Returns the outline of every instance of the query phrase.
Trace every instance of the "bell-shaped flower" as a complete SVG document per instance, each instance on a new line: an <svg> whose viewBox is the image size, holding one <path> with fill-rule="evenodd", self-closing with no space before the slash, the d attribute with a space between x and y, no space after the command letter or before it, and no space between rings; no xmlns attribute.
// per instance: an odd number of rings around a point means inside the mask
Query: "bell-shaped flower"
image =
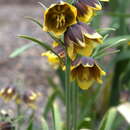
<svg viewBox="0 0 130 130"><path fill-rule="evenodd" d="M74 4L74 5L77 9L77 19L82 22L87 22L91 20L91 19L94 15L96 10L101 10L102 8L102 7L99 1L97 0L77 0Z"/></svg>
<svg viewBox="0 0 130 130"><path fill-rule="evenodd" d="M62 2L55 3L57 4L53 4L48 8L47 8L44 14L44 23L43 27L44 26L43 30L49 32L53 32L56 36L61 35L66 31L67 27L69 27L71 25L76 23L77 11L77 9L72 5L66 2L60 1Z"/></svg>
<svg viewBox="0 0 130 130"><path fill-rule="evenodd" d="M92 54L93 50L96 46L98 44L102 43L102 36L93 29L88 25L84 23L80 22L77 22L79 23L73 25L68 28L64 35L64 39L65 45L66 45L68 49L68 53L69 57L73 60L76 58L77 54L79 54L83 56L90 56Z"/></svg>
<svg viewBox="0 0 130 130"><path fill-rule="evenodd" d="M1 89L0 92L0 97L2 97L3 98L5 102L7 102L11 100L16 100L18 93L15 87L9 86L6 87Z"/></svg>
<svg viewBox="0 0 130 130"><path fill-rule="evenodd" d="M33 109L36 109L37 107L37 105L36 104L39 97L40 95L41 97L41 93L39 92L35 92L30 90L30 91L23 92L25 93L22 95L22 100L25 104Z"/></svg>
<svg viewBox="0 0 130 130"><path fill-rule="evenodd" d="M63 62L62 64L60 60L61 59L64 61L65 55L65 51L63 47L63 46L56 42L53 42L53 52L54 50L56 54L57 52L57 55L50 51L44 52L40 55L45 56L48 58L48 62L53 66L53 68L57 69L58 67L63 65ZM59 56L61 58L59 60Z"/></svg>
<svg viewBox="0 0 130 130"><path fill-rule="evenodd" d="M104 74L105 76L105 73L99 66L94 59L85 57L80 57L78 58L74 61L72 62L71 73L72 80L75 80L80 88L83 89L87 89L92 86L92 85L95 81L99 83L102 83L102 79L101 78Z"/></svg>

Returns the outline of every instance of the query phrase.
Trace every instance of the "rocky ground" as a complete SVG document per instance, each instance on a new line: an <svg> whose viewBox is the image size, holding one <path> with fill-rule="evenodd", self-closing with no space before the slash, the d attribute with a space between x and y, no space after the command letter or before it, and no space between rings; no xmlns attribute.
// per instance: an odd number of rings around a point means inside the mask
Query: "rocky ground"
<svg viewBox="0 0 130 130"><path fill-rule="evenodd" d="M43 94L38 103L40 107L39 108L37 112L37 114L42 112L45 104L46 104L47 100L47 98L51 93L52 92L49 86L47 81L48 77L52 76L54 80L55 76L54 71L48 63L46 58L45 57L41 57L41 53L45 50L38 46L35 46L31 48L19 56L15 58L9 58L9 56L12 52L18 48L23 46L24 45L31 43L30 41L18 38L17 36L20 35L27 35L32 36L44 41L45 42L51 43L53 40L49 37L47 33L43 32L37 25L26 19L25 18L26 16L30 16L35 18L42 22L43 22L43 12L42 8L38 5L34 6L26 5L0 5L0 89L7 86L8 85L16 86L22 92L26 90L31 89L38 91L39 91ZM16 114L17 109L16 105L12 102L6 103L0 98L0 110L4 109L13 111L12 115ZM22 109L26 109L25 105L24 107L23 105ZM22 125L21 130L25 129Z"/></svg>
<svg viewBox="0 0 130 130"><path fill-rule="evenodd" d="M36 25L32 23L32 22L25 19L26 16L30 16L39 19L42 23L43 21L43 12L39 5L33 6L29 6L25 5L21 6L17 5L2 5L4 6L0 6L0 88L9 85L15 85L19 87L26 88L31 88L43 90L47 87L47 82L46 78L51 71L52 71L48 65L46 58L44 58L40 56L42 51L44 50L39 47L33 47L19 56L15 58L11 59L9 57L10 54L17 48L30 43L30 41L25 40L15 37L18 35L24 34L36 37L46 42L47 42L51 43L52 41L45 32L44 32Z"/></svg>
<svg viewBox="0 0 130 130"><path fill-rule="evenodd" d="M45 4L46 5L48 5L56 1L57 0L0 0L0 4L6 4L4 5L9 4L15 4L26 5L24 4L28 5L27 4L31 5L35 5L37 2L41 2Z"/></svg>

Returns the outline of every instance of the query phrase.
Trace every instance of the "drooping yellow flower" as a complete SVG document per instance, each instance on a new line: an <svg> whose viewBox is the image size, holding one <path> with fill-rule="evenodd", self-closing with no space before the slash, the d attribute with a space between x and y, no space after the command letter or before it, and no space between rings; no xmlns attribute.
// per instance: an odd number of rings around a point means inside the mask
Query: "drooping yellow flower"
<svg viewBox="0 0 130 130"><path fill-rule="evenodd" d="M47 57L50 64L55 68L57 68L59 66L60 62L59 58L57 57L59 56L57 56L53 53L50 51L46 51L48 52L45 52L40 55L45 56Z"/></svg>
<svg viewBox="0 0 130 130"><path fill-rule="evenodd" d="M76 80L77 83L81 89L88 89L95 81L99 83L103 83L102 82L101 76L105 75L105 73L99 66L94 59L85 57L79 57L81 58L77 58L74 62L73 60L71 74L72 80Z"/></svg>
<svg viewBox="0 0 130 130"><path fill-rule="evenodd" d="M22 96L22 101L26 104L33 109L36 109L37 107L36 103L39 97L40 95L41 97L41 93L32 91L28 91L24 92L24 94Z"/></svg>
<svg viewBox="0 0 130 130"><path fill-rule="evenodd" d="M69 26L76 23L76 20L77 12L76 8L68 3L61 1L61 2L54 4L53 4L45 11L44 16L44 26L43 30L49 32L53 32L56 36L59 35L63 34L67 28Z"/></svg>
<svg viewBox="0 0 130 130"><path fill-rule="evenodd" d="M48 52L45 52L40 55L45 56L47 57L49 62L55 69L59 67L61 65L61 61L60 61L59 57L50 51L46 51ZM53 50L59 55L61 59L64 59L65 55L65 53L64 48L60 45L58 44L60 43L54 42L53 43Z"/></svg>
<svg viewBox="0 0 130 130"><path fill-rule="evenodd" d="M86 24L81 22L77 22L79 23L75 24L68 28L64 35L65 46L66 44L68 49L68 54L73 61L76 57L78 53L79 54L83 56L89 56L91 55L93 50L96 46L98 44L102 43L102 36L99 34L89 26Z"/></svg>
<svg viewBox="0 0 130 130"><path fill-rule="evenodd" d="M96 10L101 10L102 8L102 7L99 1L97 0L77 0L74 4L74 5L77 9L77 19L82 22L87 22L91 20L92 16L94 16Z"/></svg>
<svg viewBox="0 0 130 130"><path fill-rule="evenodd" d="M5 102L7 102L11 100L15 100L17 97L17 91L15 87L9 86L8 87L2 88L0 91L0 97L2 97L3 98Z"/></svg>

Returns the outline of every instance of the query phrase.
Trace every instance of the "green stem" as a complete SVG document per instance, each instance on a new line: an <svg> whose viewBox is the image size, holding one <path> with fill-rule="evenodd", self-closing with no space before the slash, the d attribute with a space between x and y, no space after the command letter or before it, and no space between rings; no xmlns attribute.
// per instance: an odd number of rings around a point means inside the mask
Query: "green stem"
<svg viewBox="0 0 130 130"><path fill-rule="evenodd" d="M21 116L21 104L16 104L17 110L17 117L20 116ZM20 126L23 122L23 120L18 120L18 124L16 130L20 130Z"/></svg>
<svg viewBox="0 0 130 130"><path fill-rule="evenodd" d="M77 111L78 97L78 86L77 88L76 83L73 83L72 88L72 120L73 126L73 130L77 130Z"/></svg>
<svg viewBox="0 0 130 130"><path fill-rule="evenodd" d="M67 54L66 59L66 66L65 79L65 83L66 97L66 115L67 113L66 117L67 115L66 119L66 123L67 129L65 130L71 130L71 110L70 97L71 93L70 95L70 88L71 90L70 85L70 64L71 64L70 59Z"/></svg>

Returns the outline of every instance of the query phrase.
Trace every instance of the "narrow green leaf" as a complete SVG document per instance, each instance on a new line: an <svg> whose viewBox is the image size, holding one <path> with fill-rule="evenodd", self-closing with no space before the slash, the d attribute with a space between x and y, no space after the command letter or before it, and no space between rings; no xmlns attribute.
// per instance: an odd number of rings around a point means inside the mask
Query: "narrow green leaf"
<svg viewBox="0 0 130 130"><path fill-rule="evenodd" d="M125 36L120 36L112 38L107 38L109 39L104 40L104 44L98 46L95 50L92 56L92 57L96 57L100 55L104 55L104 52L106 52L106 49L111 48L115 48L123 44L124 43L128 42L129 40L130 42L130 35L123 35ZM109 53L111 54L114 52L110 53L112 52ZM125 43L124 45L126 45Z"/></svg>
<svg viewBox="0 0 130 130"><path fill-rule="evenodd" d="M116 108L111 108L108 115L105 127L105 130L111 130L112 128L112 124L113 124L116 117L117 112Z"/></svg>
<svg viewBox="0 0 130 130"><path fill-rule="evenodd" d="M102 35L108 34L109 32L116 31L116 28L111 28L107 27L109 28L103 28L97 29L97 33L98 32Z"/></svg>
<svg viewBox="0 0 130 130"><path fill-rule="evenodd" d="M9 58L13 58L20 55L21 54L25 51L34 46L35 45L37 44L31 43L26 45L25 45L19 48L18 48L10 54Z"/></svg>
<svg viewBox="0 0 130 130"><path fill-rule="evenodd" d="M27 130L33 130L34 124L34 115L35 111L32 111L32 112L28 119L28 125Z"/></svg>
<svg viewBox="0 0 130 130"><path fill-rule="evenodd" d="M103 40L104 42L109 36L109 34L105 34L107 35L104 35Z"/></svg>
<svg viewBox="0 0 130 130"><path fill-rule="evenodd" d="M31 118L31 122L30 120L27 130L33 130L33 120Z"/></svg>
<svg viewBox="0 0 130 130"><path fill-rule="evenodd" d="M57 57L58 55L58 57L62 62L62 60L58 54L54 51L53 50L49 44L48 46L48 44L41 41L35 38L28 36L24 35L20 35L19 37L25 39L32 41L36 43L42 47L43 48L50 51L56 55Z"/></svg>
<svg viewBox="0 0 130 130"><path fill-rule="evenodd" d="M39 2L37 3L41 5L41 8L42 6L45 11L47 8L43 3Z"/></svg>
<svg viewBox="0 0 130 130"><path fill-rule="evenodd" d="M39 25L40 28L43 28L43 25L37 20L31 17L25 17L26 19L30 20L38 25Z"/></svg>
<svg viewBox="0 0 130 130"><path fill-rule="evenodd" d="M104 41L104 45L103 43L101 47L105 48L103 47L105 47L109 48L117 45L125 41L126 42L130 40L130 35L126 35L122 36L118 36L113 38L108 38L108 39Z"/></svg>
<svg viewBox="0 0 130 130"><path fill-rule="evenodd" d="M39 118L41 119L41 124L42 130L49 130L49 129L48 125L46 121L43 117Z"/></svg>
<svg viewBox="0 0 130 130"><path fill-rule="evenodd" d="M49 97L46 105L45 106L44 113L43 111L43 115L46 119L48 113L52 106L53 102L54 102L57 95L57 91L54 91L56 92L52 92L54 93Z"/></svg>
<svg viewBox="0 0 130 130"><path fill-rule="evenodd" d="M114 108L109 109L109 110L105 115L102 121L101 122L98 130L112 130L112 126L115 120L117 113L117 109L113 107Z"/></svg>
<svg viewBox="0 0 130 130"><path fill-rule="evenodd" d="M54 127L55 129L53 130L62 130L62 121L60 112L57 104L55 103L54 102L52 109L53 121Z"/></svg>
<svg viewBox="0 0 130 130"><path fill-rule="evenodd" d="M23 35L19 35L21 36L17 36L24 39L30 40L36 43L47 50L51 50L51 48L48 44L41 41L35 38L29 36Z"/></svg>
<svg viewBox="0 0 130 130"><path fill-rule="evenodd" d="M94 56L103 54L106 50L106 49L110 48L114 48L119 46L124 43L129 41L130 40L130 36L126 35L125 36L121 36L113 38L109 38L103 42L105 43L101 45L96 49L94 54L92 55Z"/></svg>

